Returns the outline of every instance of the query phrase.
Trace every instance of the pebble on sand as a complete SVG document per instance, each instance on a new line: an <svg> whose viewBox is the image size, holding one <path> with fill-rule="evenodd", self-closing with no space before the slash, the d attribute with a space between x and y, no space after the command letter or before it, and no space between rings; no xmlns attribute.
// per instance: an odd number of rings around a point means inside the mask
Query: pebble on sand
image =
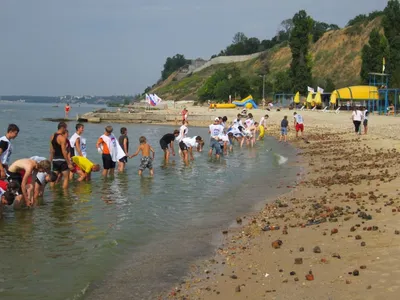
<svg viewBox="0 0 400 300"><path fill-rule="evenodd" d="M293 263L298 264L303 264L303 259L301 258L295 258L295 262Z"/></svg>
<svg viewBox="0 0 400 300"><path fill-rule="evenodd" d="M315 246L313 250L314 253L321 253L321 250L319 246Z"/></svg>

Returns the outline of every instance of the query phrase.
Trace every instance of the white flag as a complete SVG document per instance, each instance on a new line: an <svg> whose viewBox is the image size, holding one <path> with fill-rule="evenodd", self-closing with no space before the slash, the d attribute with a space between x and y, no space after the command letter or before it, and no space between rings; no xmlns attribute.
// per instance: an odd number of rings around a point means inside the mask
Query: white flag
<svg viewBox="0 0 400 300"><path fill-rule="evenodd" d="M154 94L154 98L157 104L161 102L162 100L158 95Z"/></svg>
<svg viewBox="0 0 400 300"><path fill-rule="evenodd" d="M146 93L145 95L145 99L148 104L152 103L151 102L149 95Z"/></svg>
<svg viewBox="0 0 400 300"><path fill-rule="evenodd" d="M323 89L318 86L317 88L317 92L320 92L318 93L322 94L324 93L324 89Z"/></svg>
<svg viewBox="0 0 400 300"><path fill-rule="evenodd" d="M310 92L314 93L315 92L313 88L308 86L307 88L308 92Z"/></svg>

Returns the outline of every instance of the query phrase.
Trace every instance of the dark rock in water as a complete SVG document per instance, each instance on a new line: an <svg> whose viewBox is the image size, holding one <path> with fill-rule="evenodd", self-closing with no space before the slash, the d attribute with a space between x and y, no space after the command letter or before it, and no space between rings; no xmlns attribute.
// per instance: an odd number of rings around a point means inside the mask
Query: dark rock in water
<svg viewBox="0 0 400 300"><path fill-rule="evenodd" d="M357 270L355 270L352 272L353 276L359 276L359 271Z"/></svg>
<svg viewBox="0 0 400 300"><path fill-rule="evenodd" d="M301 258L295 258L295 264L303 264L303 259Z"/></svg>
<svg viewBox="0 0 400 300"><path fill-rule="evenodd" d="M321 250L319 246L315 246L313 250L314 253L321 253Z"/></svg>
<svg viewBox="0 0 400 300"><path fill-rule="evenodd" d="M235 292L241 292L241 286L239 285L235 288Z"/></svg>

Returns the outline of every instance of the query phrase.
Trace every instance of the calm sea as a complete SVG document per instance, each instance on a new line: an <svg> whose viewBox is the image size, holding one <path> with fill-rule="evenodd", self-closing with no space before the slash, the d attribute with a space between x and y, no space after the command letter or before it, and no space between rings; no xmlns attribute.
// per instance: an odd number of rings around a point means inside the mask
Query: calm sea
<svg viewBox="0 0 400 300"><path fill-rule="evenodd" d="M20 211L6 210L4 218L0 222L0 299L52 299L154 299L154 295L168 288L187 272L190 262L194 259L212 254L217 234L221 228L226 228L236 217L253 210L256 205L284 190L275 187L293 184L297 171L291 165L295 158L295 150L268 138L253 149L234 149L234 153L218 162L208 160L206 153L195 153L195 163L186 168L177 156L168 167L163 167L159 139L164 134L173 131L174 127L166 126L127 124L112 124L117 137L121 126L127 126L130 140L130 153L137 147L139 136L144 135L156 150L155 177L150 179L146 170L144 178L139 178L137 174L139 158L130 159L125 174L119 174L112 180L105 180L95 173L91 183L72 183L68 195L59 190L46 190L44 201L39 207ZM56 131L57 123L41 121L41 117L63 117L63 107L54 107L50 104L0 104L0 130L5 133L8 123L17 123L22 131L13 143L14 149L12 160L36 155L48 156L50 135ZM88 145L88 159L101 164L101 158L95 147L96 140L102 134L105 124L85 124L85 135ZM207 129L203 128L189 127L189 136L200 135L208 139ZM71 115L91 111L96 106L83 105L72 108ZM69 122L69 128L72 133L76 122ZM281 156L288 158L288 162L284 164Z"/></svg>

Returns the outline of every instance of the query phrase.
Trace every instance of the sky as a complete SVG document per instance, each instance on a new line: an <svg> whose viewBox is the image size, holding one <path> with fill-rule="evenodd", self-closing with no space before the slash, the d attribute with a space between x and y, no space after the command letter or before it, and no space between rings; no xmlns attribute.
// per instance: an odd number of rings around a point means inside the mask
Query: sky
<svg viewBox="0 0 400 300"><path fill-rule="evenodd" d="M45 96L74 95L131 95L142 92L145 88L158 80L166 58L177 53L184 54L186 58L200 58L208 59L231 43L235 33L241 31L249 37L255 36L260 39L270 39L275 35L282 20L290 18L302 8L316 20L336 24L342 27L351 19L359 14L384 9L388 0L199 0L16 0L0 0L0 95L41 95Z"/></svg>

